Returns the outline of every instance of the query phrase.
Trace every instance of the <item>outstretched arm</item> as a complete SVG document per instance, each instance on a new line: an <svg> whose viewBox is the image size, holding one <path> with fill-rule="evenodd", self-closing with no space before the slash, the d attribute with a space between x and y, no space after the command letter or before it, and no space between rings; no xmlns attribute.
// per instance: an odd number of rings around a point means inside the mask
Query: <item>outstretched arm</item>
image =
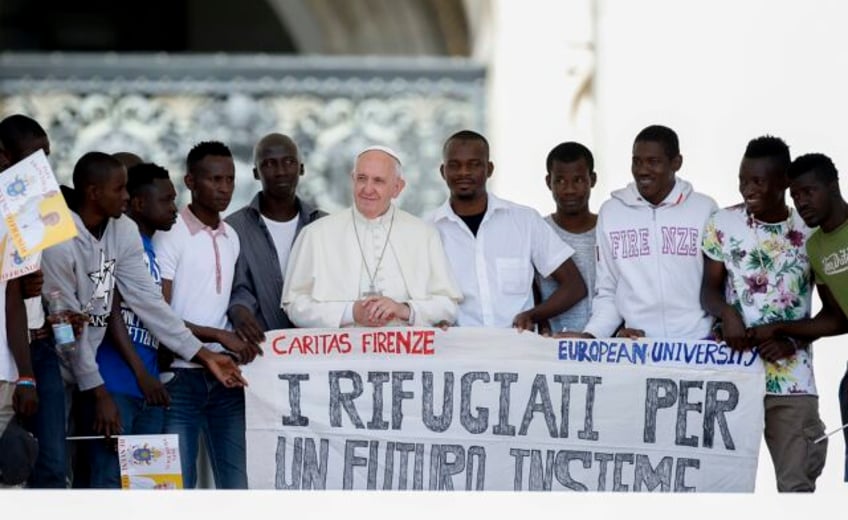
<svg viewBox="0 0 848 520"><path fill-rule="evenodd" d="M198 325L188 321L184 320L184 324L196 338L205 343L219 343L225 348L236 355L241 363L246 364L252 362L257 355L262 355L262 351L258 344L243 340L237 333L227 330L213 327ZM162 293L165 301L170 302L173 284L172 280L162 278Z"/></svg>
<svg viewBox="0 0 848 520"><path fill-rule="evenodd" d="M558 288L554 291L548 299L528 310L518 314L513 321L513 326L520 329L529 330L534 330L536 323L541 322L568 310L587 295L587 289L584 281L572 258L569 258L553 271L550 276L559 284Z"/></svg>
<svg viewBox="0 0 848 520"><path fill-rule="evenodd" d="M135 233L133 239L127 234L121 258L124 261L118 262L117 283L125 301L132 310L138 315L148 328L160 341L160 345L166 345L168 349L187 360L194 360L208 368L225 386L242 386L244 381L235 362L226 355L216 355L204 347L174 312L163 297L163 290L153 280L143 261L144 250L140 237Z"/></svg>

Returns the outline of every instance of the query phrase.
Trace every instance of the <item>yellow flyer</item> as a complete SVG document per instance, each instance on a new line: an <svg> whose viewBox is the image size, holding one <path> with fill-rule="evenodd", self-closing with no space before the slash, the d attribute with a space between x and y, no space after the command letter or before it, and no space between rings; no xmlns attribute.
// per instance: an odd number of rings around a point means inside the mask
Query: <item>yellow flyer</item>
<svg viewBox="0 0 848 520"><path fill-rule="evenodd" d="M178 434L160 434L158 435L123 435L117 436L122 489L183 489L183 484L178 439Z"/></svg>
<svg viewBox="0 0 848 520"><path fill-rule="evenodd" d="M12 242L11 236L7 234L0 239L0 282L16 278L38 270L40 266L41 253L39 252L23 257L19 253Z"/></svg>
<svg viewBox="0 0 848 520"><path fill-rule="evenodd" d="M0 212L8 230L12 241L21 259L36 252L76 236L77 230L69 210L60 191L58 183L43 151L39 150L0 173Z"/></svg>

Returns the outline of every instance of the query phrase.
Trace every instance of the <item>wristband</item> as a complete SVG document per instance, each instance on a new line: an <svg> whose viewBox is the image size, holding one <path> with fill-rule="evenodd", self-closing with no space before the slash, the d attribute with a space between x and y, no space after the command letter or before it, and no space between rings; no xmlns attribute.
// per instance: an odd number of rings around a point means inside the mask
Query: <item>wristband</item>
<svg viewBox="0 0 848 520"><path fill-rule="evenodd" d="M36 382L34 378L30 377L19 377L15 383L18 386L27 386L35 388L36 386Z"/></svg>

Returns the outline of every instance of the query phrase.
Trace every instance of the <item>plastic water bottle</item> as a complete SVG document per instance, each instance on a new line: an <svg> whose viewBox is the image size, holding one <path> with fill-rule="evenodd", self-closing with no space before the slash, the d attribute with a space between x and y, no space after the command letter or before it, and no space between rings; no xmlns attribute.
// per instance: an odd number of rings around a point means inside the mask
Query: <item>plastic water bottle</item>
<svg viewBox="0 0 848 520"><path fill-rule="evenodd" d="M60 291L56 290L48 294L48 305L55 345L60 355L65 356L69 355L75 351L76 347L76 340L72 325L68 319L65 311L70 310L62 303Z"/></svg>

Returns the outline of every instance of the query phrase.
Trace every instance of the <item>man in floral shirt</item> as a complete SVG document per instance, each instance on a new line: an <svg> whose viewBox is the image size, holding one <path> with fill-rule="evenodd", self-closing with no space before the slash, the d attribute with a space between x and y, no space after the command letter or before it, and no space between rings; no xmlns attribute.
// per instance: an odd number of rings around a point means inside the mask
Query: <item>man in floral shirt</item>
<svg viewBox="0 0 848 520"><path fill-rule="evenodd" d="M709 220L705 229L702 249L705 259L701 298L704 309L718 319L715 333L736 351L757 347L766 369L765 427L764 436L774 465L778 491L814 491L816 479L823 469L827 445L812 442L824 433L824 425L819 417L817 392L813 372L811 345L786 336L777 336L757 344L746 332L748 328L773 322L791 321L810 317L812 278L804 243L811 232L800 216L784 202L790 157L787 145L780 138L765 136L749 142L739 170L739 190L745 202L717 211Z"/></svg>

